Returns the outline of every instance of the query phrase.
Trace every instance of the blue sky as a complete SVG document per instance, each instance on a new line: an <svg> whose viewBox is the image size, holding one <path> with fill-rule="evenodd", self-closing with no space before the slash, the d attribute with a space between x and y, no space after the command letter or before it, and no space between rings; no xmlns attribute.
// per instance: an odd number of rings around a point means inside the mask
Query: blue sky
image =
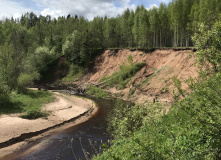
<svg viewBox="0 0 221 160"><path fill-rule="evenodd" d="M56 18L60 16L71 14L72 15L80 15L85 17L91 20L97 16L102 16L114 17L118 15L118 14L122 14L125 9L129 8L134 10L138 5L144 5L148 9L154 6L159 6L161 2L168 4L172 0L0 0L0 19L8 18L12 17L16 18L20 17L24 13L32 11L38 15L45 15L43 16L50 15Z"/></svg>

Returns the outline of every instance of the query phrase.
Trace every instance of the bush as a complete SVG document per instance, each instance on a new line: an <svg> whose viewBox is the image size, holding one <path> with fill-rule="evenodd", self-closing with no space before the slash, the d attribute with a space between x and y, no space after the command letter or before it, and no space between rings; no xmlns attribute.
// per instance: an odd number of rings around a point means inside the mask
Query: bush
<svg viewBox="0 0 221 160"><path fill-rule="evenodd" d="M128 63L131 64L133 63L133 59L132 55L129 55L127 58Z"/></svg>
<svg viewBox="0 0 221 160"><path fill-rule="evenodd" d="M142 126L150 121L153 121L158 118L163 114L161 104L157 103L155 105L151 105L147 104L147 106L143 106L139 104L136 105L131 107L132 106L125 106L121 101L117 101L115 106L112 112L108 114L108 131L113 135L115 139L119 139L130 136L135 132L139 130Z"/></svg>
<svg viewBox="0 0 221 160"><path fill-rule="evenodd" d="M220 71L221 61L221 46L220 42L221 38L220 33L221 35L221 15L219 19L215 24L214 24L211 30L210 29L207 25L203 24L200 25L198 32L194 35L193 40L197 49L198 49L196 53L197 59L198 62L205 67L205 66L209 67L207 69L211 70L211 68L213 69L212 71L216 72Z"/></svg>
<svg viewBox="0 0 221 160"><path fill-rule="evenodd" d="M21 116L22 118L29 119L35 119L48 116L48 113L43 112L39 110L30 110L32 111L28 111L27 114Z"/></svg>
<svg viewBox="0 0 221 160"><path fill-rule="evenodd" d="M58 58L56 54L52 49L50 52L49 48L45 47L39 47L35 49L34 57L33 57L34 59L33 63L35 63L36 67L37 67L39 72L46 71L47 69L47 65L51 62L57 58Z"/></svg>
<svg viewBox="0 0 221 160"><path fill-rule="evenodd" d="M134 88L133 86L129 91L128 98L129 98L133 95L136 90L135 86Z"/></svg>
<svg viewBox="0 0 221 160"><path fill-rule="evenodd" d="M96 96L94 97L101 98L109 98L109 95L106 93L108 92L106 92L100 88L99 87L91 86L87 88L87 92L85 92L89 95Z"/></svg>
<svg viewBox="0 0 221 160"><path fill-rule="evenodd" d="M67 77L63 78L62 81L65 82L73 82L74 81L83 74L84 70L80 67L77 65L71 64L69 69L69 73L68 73Z"/></svg>
<svg viewBox="0 0 221 160"><path fill-rule="evenodd" d="M62 48L62 51L65 56L69 62L71 62L77 65L81 65L82 61L83 61L82 56L82 37L81 33L76 30L75 29L72 34L66 37L66 40Z"/></svg>
<svg viewBox="0 0 221 160"><path fill-rule="evenodd" d="M10 92L7 86L3 85L0 85L0 106L3 108L8 107L8 106L10 103Z"/></svg>
<svg viewBox="0 0 221 160"><path fill-rule="evenodd" d="M20 76L18 78L18 92L22 92L23 93L27 90L27 86L34 80L34 77L32 75L26 74L20 74Z"/></svg>

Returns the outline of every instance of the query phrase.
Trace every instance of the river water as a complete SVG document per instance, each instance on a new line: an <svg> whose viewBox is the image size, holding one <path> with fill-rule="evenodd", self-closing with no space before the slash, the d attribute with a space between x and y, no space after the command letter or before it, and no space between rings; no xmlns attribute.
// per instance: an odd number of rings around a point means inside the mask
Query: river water
<svg viewBox="0 0 221 160"><path fill-rule="evenodd" d="M37 141L29 143L26 147L16 152L11 156L12 158L8 157L7 159L22 160L72 160L91 159L93 156L102 152L101 148L103 143L109 144L110 137L106 131L107 126L106 117L108 112L114 105L115 100L110 100L90 98L96 102L98 109L99 107L97 114L95 115L88 121L73 127L67 129L49 136L43 138Z"/></svg>

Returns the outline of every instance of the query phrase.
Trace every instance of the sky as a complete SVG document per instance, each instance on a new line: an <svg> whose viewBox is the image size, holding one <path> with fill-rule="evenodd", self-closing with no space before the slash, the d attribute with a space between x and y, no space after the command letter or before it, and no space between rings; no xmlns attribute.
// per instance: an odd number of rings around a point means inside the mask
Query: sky
<svg viewBox="0 0 221 160"><path fill-rule="evenodd" d="M118 15L123 13L125 9L129 8L135 10L138 5L144 5L148 9L159 6L161 2L167 4L172 0L0 0L0 19L11 18L11 17L16 18L20 18L22 14L29 12L33 12L38 15L42 15L45 16L50 15L54 18L61 16L66 16L69 14L73 16L77 15L79 16L83 16L89 20L93 20L93 18L98 16L102 17L106 16L111 17L115 17Z"/></svg>

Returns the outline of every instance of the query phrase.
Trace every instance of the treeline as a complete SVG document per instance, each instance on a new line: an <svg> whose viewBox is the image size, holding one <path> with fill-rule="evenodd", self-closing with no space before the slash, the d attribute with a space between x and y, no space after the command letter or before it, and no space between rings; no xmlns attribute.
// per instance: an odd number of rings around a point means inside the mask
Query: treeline
<svg viewBox="0 0 221 160"><path fill-rule="evenodd" d="M192 46L191 36L196 32L199 27L199 22L202 22L211 27L213 23L217 20L219 13L221 13L221 2L218 0L174 0L167 5L162 3L159 7L148 10L143 6L138 6L135 11L127 9L123 14L116 17L117 18L96 17L91 21L89 21L83 17L74 16L60 17L57 19L52 19L50 15L46 16L38 16L33 13L27 13L17 20L9 19L1 23L0 34L2 38L1 39L0 44L3 44L10 36L13 26L22 27L24 30L29 31L29 35L22 35L32 44L34 41L36 46L48 46L50 49L56 46L55 50L58 52L62 52L62 45L66 42L66 37L70 35L75 31L80 33L80 38L84 41L84 45L88 47L101 48L124 48L128 47L137 48L168 47L185 47ZM31 47L26 41L26 50Z"/></svg>
<svg viewBox="0 0 221 160"><path fill-rule="evenodd" d="M17 90L22 91L32 80L41 78L41 72L47 73L47 65L62 55L65 55L69 62L85 69L95 57L100 54L102 49L111 48L143 48L168 47L184 47L193 46L191 37L197 30L200 22L204 23L210 28L221 12L221 1L217 0L175 0L167 5L162 3L159 8L153 8L148 10L143 6L138 6L135 11L127 9L123 14L114 18L100 17L95 17L91 22L83 17L74 16L60 17L57 19L52 19L51 16L38 16L32 12L24 14L20 19L7 19L0 22L0 80L1 86L6 86L11 90Z"/></svg>

